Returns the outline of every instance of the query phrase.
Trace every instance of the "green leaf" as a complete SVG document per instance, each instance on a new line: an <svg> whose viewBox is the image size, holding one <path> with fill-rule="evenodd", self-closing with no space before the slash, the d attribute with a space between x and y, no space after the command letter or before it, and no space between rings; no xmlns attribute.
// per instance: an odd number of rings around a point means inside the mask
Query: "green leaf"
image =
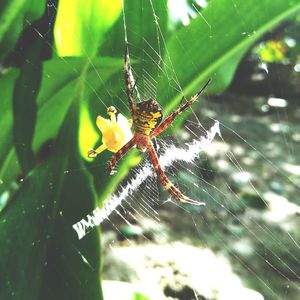
<svg viewBox="0 0 300 300"><path fill-rule="evenodd" d="M0 6L0 61L2 61L15 45L23 29L24 25L33 21L37 19L43 15L46 5L44 0L35 0L31 1L21 0L2 0Z"/></svg>
<svg viewBox="0 0 300 300"><path fill-rule="evenodd" d="M13 120L12 105L13 90L15 81L18 75L18 70L12 70L0 78L0 90L2 94L2 98L0 102L0 109L1 113L0 124L1 127L0 134L0 183L1 181L0 188L1 194L9 188L12 182L16 177L20 169L16 156L15 150L13 145L12 120ZM2 208L1 206L0 212ZM14 174L11 176L9 175Z"/></svg>
<svg viewBox="0 0 300 300"><path fill-rule="evenodd" d="M158 98L161 103L166 104L166 108L168 112L179 103L183 93L187 98L200 89L202 84L210 77L212 77L212 82L206 91L213 93L222 92L230 82L239 62L245 53L253 43L259 39L263 34L281 21L296 12L300 7L300 2L296 0L285 1L279 0L263 0L254 5L253 1L249 0L240 1L212 0L196 19L192 20L190 24L182 28L171 37L167 44L170 56L164 56L165 67L158 88ZM178 80L182 89L182 93L173 88Z"/></svg>
<svg viewBox="0 0 300 300"><path fill-rule="evenodd" d="M40 86L42 74L42 64L39 58L41 50L42 44L40 39L33 41L33 47L29 49L25 56L24 62L22 65L19 76L16 81L14 89L13 103L14 119L13 129L15 146L18 157L18 160L24 173L27 174L35 165L35 159L32 147L33 136L35 127L37 106L36 101ZM26 116L26 121L24 121L24 116Z"/></svg>
<svg viewBox="0 0 300 300"><path fill-rule="evenodd" d="M38 103L39 107L36 133L34 143L34 150L40 147L42 143L46 140L55 136L62 122L75 94L75 87L79 82L82 87L85 86L85 96L87 97L91 94L95 95L100 105L109 105L109 99L99 98L99 90L113 74L121 69L123 64L121 59L107 58L106 57L92 59L78 58L68 58L62 59L58 58L45 63L44 70L44 77L40 93L38 99ZM82 76L85 71L86 76ZM86 102L86 99L81 100Z"/></svg>
<svg viewBox="0 0 300 300"><path fill-rule="evenodd" d="M85 95L95 94L99 103L105 102L108 106L110 99L106 98L99 99L99 90L114 73L122 68L122 60L109 58L99 58L92 60L88 60L84 58L67 58L63 59L57 58L48 61L43 64L43 76L41 88L38 97L38 109L37 120L33 145L33 149L36 153L47 140L55 138L59 130L69 108L77 92L75 86L79 83L86 88ZM1 78L0 83L0 88L3 87L4 93L3 101L0 102L0 108L3 108L2 112L3 116L0 122L3 126L0 135L0 160L1 164L0 171L0 178L4 182L0 187L0 192L6 190L11 182L15 179L18 174L19 170L15 153L11 138L12 134L12 93L14 81L17 75L16 70L12 70ZM26 115L22 120L26 123ZM86 77L81 76L86 71Z"/></svg>
<svg viewBox="0 0 300 300"><path fill-rule="evenodd" d="M0 230L0 242L2 246L2 251L0 261L0 272L3 276L0 282L0 299L7 299L14 298L19 299L102 299L101 290L99 283L99 237L96 229L84 240L80 243L72 226L75 222L94 208L95 195L93 191L91 181L83 166L77 149L78 137L78 109L76 103L70 110L61 130L52 155L48 161L32 171L5 210L1 215Z"/></svg>
<svg viewBox="0 0 300 300"><path fill-rule="evenodd" d="M12 121L13 117L12 108L12 101L14 85L19 72L16 70L12 70L0 78L0 86L1 94L0 109L1 113L0 124L1 129L0 132L0 165L3 166L5 158L7 154L11 148L12 144ZM0 174L0 179L4 180L3 178Z"/></svg>
<svg viewBox="0 0 300 300"><path fill-rule="evenodd" d="M60 0L59 2L54 31L56 49L59 56L81 56L85 57L94 56L101 41L105 33L112 26L119 16L121 12L122 4L121 0L112 0L108 1L104 0L88 0L84 1L78 0Z"/></svg>

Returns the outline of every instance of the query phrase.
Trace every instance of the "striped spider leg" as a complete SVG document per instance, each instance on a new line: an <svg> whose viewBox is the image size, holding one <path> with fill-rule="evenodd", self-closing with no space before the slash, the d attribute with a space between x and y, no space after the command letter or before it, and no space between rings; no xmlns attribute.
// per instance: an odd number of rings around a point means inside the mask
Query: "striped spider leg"
<svg viewBox="0 0 300 300"><path fill-rule="evenodd" d="M135 111L134 99L133 98L134 90L136 87L136 83L133 76L130 63L129 51L128 47L128 43L126 41L125 46L125 56L124 69L125 85L128 102L131 117L133 119ZM114 172L114 169L118 161L135 145L135 141L134 136L132 139L113 155L111 159L108 164L108 171L111 176Z"/></svg>
<svg viewBox="0 0 300 300"><path fill-rule="evenodd" d="M189 198L182 194L182 192L174 186L165 173L160 164L157 153L151 141L150 142L147 146L147 150L149 157L150 160L159 180L164 187L170 194L174 199L180 202L195 205L205 205L205 203L193 200Z"/></svg>
<svg viewBox="0 0 300 300"><path fill-rule="evenodd" d="M135 103L133 98L134 90L136 86L130 65L129 58L128 46L126 43L124 70L126 90L130 112L134 127L134 134L133 138L114 154L108 165L108 170L111 175L113 172L114 168L119 160L134 146L141 151L148 153L151 164L152 164L158 178L161 183L174 199L180 202L196 205L203 205L204 203L193 200L184 195L171 183L161 166L155 149L151 140L170 126L177 116L187 109L197 100L199 96L209 83L210 79L200 91L183 104L178 107L175 111L162 122L163 116L161 108L156 100L150 99Z"/></svg>
<svg viewBox="0 0 300 300"><path fill-rule="evenodd" d="M210 83L211 79L209 79L201 89L198 93L191 97L188 101L181 105L170 115L160 124L154 129L150 136L152 137L150 138L154 138L159 134L169 127L174 120L175 120L177 116L187 109L197 100L200 95L205 89L208 85Z"/></svg>
<svg viewBox="0 0 300 300"><path fill-rule="evenodd" d="M130 113L132 118L133 118L134 112L134 102L133 98L134 90L136 87L136 83L134 80L134 79L131 68L129 55L129 51L127 42L126 41L125 50L125 54L124 73L125 81L126 91L128 102Z"/></svg>
<svg viewBox="0 0 300 300"><path fill-rule="evenodd" d="M118 161L135 145L135 139L134 137L128 142L112 156L111 160L108 163L108 172L111 176L112 175L115 173L114 169Z"/></svg>

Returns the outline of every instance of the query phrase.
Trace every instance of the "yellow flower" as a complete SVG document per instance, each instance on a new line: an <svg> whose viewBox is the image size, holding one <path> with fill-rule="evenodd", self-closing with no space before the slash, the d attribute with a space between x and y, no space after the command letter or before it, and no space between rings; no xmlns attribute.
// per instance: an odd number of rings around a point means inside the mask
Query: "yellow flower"
<svg viewBox="0 0 300 300"><path fill-rule="evenodd" d="M93 149L88 152L88 157L95 157L106 149L110 151L115 153L125 145L132 137L131 127L132 125L132 120L127 118L120 113L116 116L116 111L115 107L111 106L107 110L108 116L109 114L110 119L106 119L100 116L98 116L96 120L96 124L102 134L102 143L97 149Z"/></svg>

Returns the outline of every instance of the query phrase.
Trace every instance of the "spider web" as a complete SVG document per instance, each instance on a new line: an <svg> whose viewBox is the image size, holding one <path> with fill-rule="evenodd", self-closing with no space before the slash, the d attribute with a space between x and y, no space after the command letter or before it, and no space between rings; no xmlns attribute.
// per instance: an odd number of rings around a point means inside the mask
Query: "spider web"
<svg viewBox="0 0 300 300"><path fill-rule="evenodd" d="M123 216L117 209L119 205L123 210L122 201L125 201L130 204L136 200L133 198L129 200L126 199L131 198L135 191L145 182L146 188L145 199L137 201L141 206L141 210L147 217L151 216L155 217L156 211L151 206L151 202L157 205L156 198L151 197L155 191L156 183L151 182L147 179L154 176L153 168L149 162L144 161L133 173L130 177L129 181L124 186L120 186L121 190L106 200L104 207L100 208L97 207L87 218L80 221L72 226L77 232L79 238L84 237L87 231L98 225L108 218L113 211L116 211L118 215ZM172 145L171 147L165 143L160 144L163 149L160 158L162 167L166 169L171 166L177 161L188 163L194 161L201 151L206 149L208 145L210 145L215 136L220 134L218 121L216 121L210 130L206 132L206 136L193 139L191 142L185 144L184 148L179 148ZM198 188L200 186L195 183L193 184ZM150 193L146 190L150 188ZM136 209L135 213L139 213Z"/></svg>
<svg viewBox="0 0 300 300"><path fill-rule="evenodd" d="M286 167L279 167L277 161L283 157L273 156L270 147L273 143L272 125L278 128L288 126L281 116L287 112L278 110L265 121L271 130L263 128L264 136L268 136L268 148L257 142L258 129L255 128L254 118L246 116L245 126L240 127L242 116L236 111L231 111L234 107L233 99L225 100L225 104L219 104L211 97L204 99L201 104L201 112L192 110L192 115L186 123L183 132L189 141L182 143L184 138L174 136L158 140L160 160L171 179L185 193L194 199L200 199L208 204L200 208L181 205L175 202L161 189L147 160L130 172L128 179L121 183L118 191L107 200L102 209L98 209L80 225L81 232L104 221L103 228L107 230L114 230L121 240L125 239L130 245L124 249L114 238L106 241L119 261L138 270L140 264L145 266L140 272L150 279L155 263L165 264L174 263L182 273L187 272L185 279L172 275L166 276L160 269L156 273L156 277L151 283L166 279L164 294L182 299L193 299L199 296L220 299L267 299L282 299L286 293L292 298L299 293L300 283L299 237L295 231L300 222L296 219L300 209L292 200L299 191L299 183L292 177ZM139 78L138 87L142 99L155 98L157 82L143 69L142 74L137 74L133 66L134 76ZM283 139L290 167L298 164L295 154L297 145L291 141L284 130L278 129L276 146ZM189 298L179 298L184 288L182 283L177 287L171 287L178 279L193 287L193 296ZM170 85L179 93L183 92L174 70L168 74ZM165 39L161 32L154 10L153 21L157 27L157 36L160 47L166 47ZM136 243L124 232L124 228L138 235L138 227L144 243ZM289 186L290 192L283 195L277 188L285 184ZM262 169L266 173L274 174L275 180L268 182L273 177L267 176L261 184ZM199 11L197 12L207 25L209 35L211 26ZM162 58L158 55L156 68L161 69ZM153 258L153 264L149 266L145 261L148 256ZM160 229L167 225L172 228L165 234ZM182 17L184 22L188 22L190 10ZM108 262L104 267L108 275L111 268ZM122 279L115 275L106 276L110 279ZM262 166L256 171L254 161ZM139 284L145 285L142 279L138 277ZM224 276L228 279L224 287ZM166 258L160 251L171 257ZM212 266L217 265L211 274ZM191 261L187 262L190 253ZM195 243L197 247L190 249ZM253 128L252 133L247 127ZM220 278L215 274L220 272Z"/></svg>
<svg viewBox="0 0 300 300"><path fill-rule="evenodd" d="M158 139L160 161L173 182L188 196L207 202L205 207L178 205L162 190L147 159L134 168L120 185L118 189L105 203L103 208L98 208L73 226L81 239L92 228L101 224L104 231L104 244L106 248L104 259L104 278L118 280L123 278L110 271L116 260L121 261L122 271L128 265L136 270L136 277L129 275L124 280L138 282L140 286L152 287L155 292L163 285L165 298L158 292L156 299L166 299L167 296L182 299L237 299L298 299L300 292L300 265L299 206L299 152L299 126L295 125L292 104L282 109L273 107L263 97L239 99L242 104L236 105L236 95L228 93L223 96L213 97L202 96L201 108L192 108L192 114L178 134ZM133 66L134 77L139 78L138 89L142 99L156 96L157 83L145 68L141 74L137 74ZM184 7L173 14L186 25L192 17L200 16L207 25L207 34L211 35L211 24L207 23L200 10L192 11L185 1L176 1ZM153 12L153 22L157 29L157 40L161 48L166 47L165 38L161 33L160 25L151 1ZM174 71L169 76L170 86L182 94L182 89ZM262 112L266 105L273 110L259 119L253 117L258 108ZM160 69L164 59L157 52L156 69ZM117 107L122 113L127 105L125 97ZM193 291L192 295L182 294L187 285ZM207 1L194 1L193 6L204 5ZM251 104L251 108L245 113L242 106ZM122 228L129 228L133 234L126 234ZM131 235L140 237L138 243ZM120 240L128 242L123 248ZM175 5L175 1L170 1L172 9ZM149 55L148 46L144 56ZM113 254L113 262L109 268Z"/></svg>

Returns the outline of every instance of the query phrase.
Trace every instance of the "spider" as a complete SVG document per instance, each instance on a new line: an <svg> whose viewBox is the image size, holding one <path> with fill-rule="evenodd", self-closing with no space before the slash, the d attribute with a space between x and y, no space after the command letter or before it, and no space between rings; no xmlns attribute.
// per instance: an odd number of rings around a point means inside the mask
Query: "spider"
<svg viewBox="0 0 300 300"><path fill-rule="evenodd" d="M165 173L160 164L152 139L153 139L170 126L177 116L190 107L197 99L210 82L210 78L206 83L201 90L184 103L179 106L173 113L163 120L163 115L162 110L159 104L156 100L150 98L150 99L135 103L133 96L134 92L137 88L132 72L129 57L128 45L126 42L125 51L125 60L124 65L125 85L129 108L133 123L134 131L133 136L125 145L115 152L108 164L108 171L111 176L114 172L114 169L118 161L134 146L142 152L147 152L151 163L159 180L164 187L174 199L180 202L196 205L203 205L204 203L193 200L182 194L182 192L173 185ZM98 150L101 146L97 149L88 151L88 157L96 157L99 152ZM116 112L114 107L110 107L107 114L111 115Z"/></svg>

